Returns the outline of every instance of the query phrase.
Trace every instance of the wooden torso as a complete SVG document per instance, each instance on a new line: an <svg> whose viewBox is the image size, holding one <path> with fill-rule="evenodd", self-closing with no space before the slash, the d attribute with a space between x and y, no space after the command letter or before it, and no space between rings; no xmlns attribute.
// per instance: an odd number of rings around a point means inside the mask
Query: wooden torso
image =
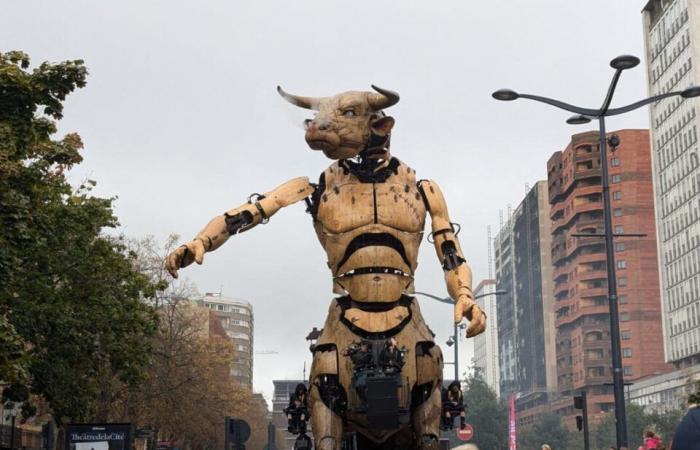
<svg viewBox="0 0 700 450"><path fill-rule="evenodd" d="M416 269L419 244L422 238L426 213L425 205L416 185L415 171L396 159L385 169L389 175L382 181L361 180L347 169L342 161L334 163L323 173L324 185L316 197L317 207L314 224L318 237L328 256L328 264L334 278L334 292L349 295L353 300L361 302L392 302L413 291L413 275Z"/></svg>

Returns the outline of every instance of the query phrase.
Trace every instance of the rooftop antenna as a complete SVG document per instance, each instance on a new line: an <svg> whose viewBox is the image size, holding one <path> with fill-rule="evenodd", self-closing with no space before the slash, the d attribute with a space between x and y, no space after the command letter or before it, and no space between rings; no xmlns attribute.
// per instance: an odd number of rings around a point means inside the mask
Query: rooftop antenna
<svg viewBox="0 0 700 450"><path fill-rule="evenodd" d="M503 210L499 210L499 233L502 228L503 228L504 222Z"/></svg>

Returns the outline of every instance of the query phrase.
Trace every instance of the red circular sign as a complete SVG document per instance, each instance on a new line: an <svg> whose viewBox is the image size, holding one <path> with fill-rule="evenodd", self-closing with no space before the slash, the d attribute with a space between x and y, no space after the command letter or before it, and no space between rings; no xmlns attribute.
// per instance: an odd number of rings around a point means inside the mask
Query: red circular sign
<svg viewBox="0 0 700 450"><path fill-rule="evenodd" d="M458 429L456 432L457 437L461 440L463 441L467 441L471 440L474 434L474 432L473 427L469 424L464 424L466 425L462 428Z"/></svg>

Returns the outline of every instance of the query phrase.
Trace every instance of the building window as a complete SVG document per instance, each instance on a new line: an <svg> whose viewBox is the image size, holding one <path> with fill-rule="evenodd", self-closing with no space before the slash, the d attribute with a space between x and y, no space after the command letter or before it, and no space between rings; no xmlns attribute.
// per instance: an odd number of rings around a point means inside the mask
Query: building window
<svg viewBox="0 0 700 450"><path fill-rule="evenodd" d="M632 349L630 348L623 348L622 351L623 358L631 358L632 356Z"/></svg>
<svg viewBox="0 0 700 450"><path fill-rule="evenodd" d="M626 330L625 331L621 331L621 340L630 340L631 338L631 332Z"/></svg>
<svg viewBox="0 0 700 450"><path fill-rule="evenodd" d="M624 234L624 227L620 225L616 225L614 228L614 233L617 234Z"/></svg>
<svg viewBox="0 0 700 450"><path fill-rule="evenodd" d="M611 160L611 166L616 167L620 166L620 162L619 158L615 157L614 156Z"/></svg>
<svg viewBox="0 0 700 450"><path fill-rule="evenodd" d="M615 245L615 249L617 252L621 252L625 250L625 244L623 243L616 243Z"/></svg>
<svg viewBox="0 0 700 450"><path fill-rule="evenodd" d="M627 312L622 312L624 313L620 313L620 321L622 322L626 322L630 320L630 314Z"/></svg>
<svg viewBox="0 0 700 450"><path fill-rule="evenodd" d="M617 263L617 268L620 269L626 269L626 261L624 260L618 260Z"/></svg>
<svg viewBox="0 0 700 450"><path fill-rule="evenodd" d="M622 196L622 192L620 191L614 191L613 194L613 200L620 200Z"/></svg>
<svg viewBox="0 0 700 450"><path fill-rule="evenodd" d="M620 277L618 281L618 285L622 287L627 286L627 281L626 277Z"/></svg>
<svg viewBox="0 0 700 450"><path fill-rule="evenodd" d="M624 375L626 376L630 376L633 374L631 366L624 366L623 371L624 369Z"/></svg>
<svg viewBox="0 0 700 450"><path fill-rule="evenodd" d="M224 311L224 305L217 305L217 310L220 311Z"/></svg>
<svg viewBox="0 0 700 450"><path fill-rule="evenodd" d="M615 217L619 217L623 215L623 211L622 208L617 208L613 209L613 216Z"/></svg>
<svg viewBox="0 0 700 450"><path fill-rule="evenodd" d="M619 298L619 303L623 304L627 304L628 303L628 299L627 295L621 295L617 298Z"/></svg>
<svg viewBox="0 0 700 450"><path fill-rule="evenodd" d="M616 175L612 175L611 180L612 183L620 183L621 181L621 175L619 174L614 174Z"/></svg>

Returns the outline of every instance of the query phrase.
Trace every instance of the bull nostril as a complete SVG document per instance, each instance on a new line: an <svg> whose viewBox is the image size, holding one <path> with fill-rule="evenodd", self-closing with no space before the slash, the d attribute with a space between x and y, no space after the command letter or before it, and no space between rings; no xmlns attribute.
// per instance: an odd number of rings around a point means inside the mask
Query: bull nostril
<svg viewBox="0 0 700 450"><path fill-rule="evenodd" d="M304 130L308 130L312 121L311 119L305 119L303 123Z"/></svg>
<svg viewBox="0 0 700 450"><path fill-rule="evenodd" d="M322 123L318 125L319 130L324 131L328 129L328 125L326 123Z"/></svg>

